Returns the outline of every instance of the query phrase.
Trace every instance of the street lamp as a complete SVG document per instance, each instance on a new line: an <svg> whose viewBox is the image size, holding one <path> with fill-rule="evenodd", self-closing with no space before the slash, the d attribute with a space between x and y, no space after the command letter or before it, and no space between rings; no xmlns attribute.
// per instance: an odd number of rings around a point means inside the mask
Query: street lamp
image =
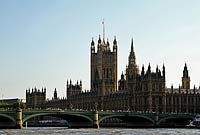
<svg viewBox="0 0 200 135"><path fill-rule="evenodd" d="M95 102L95 111L99 110L98 109L98 103Z"/></svg>
<svg viewBox="0 0 200 135"><path fill-rule="evenodd" d="M73 106L74 105L70 104L70 110L72 110Z"/></svg>

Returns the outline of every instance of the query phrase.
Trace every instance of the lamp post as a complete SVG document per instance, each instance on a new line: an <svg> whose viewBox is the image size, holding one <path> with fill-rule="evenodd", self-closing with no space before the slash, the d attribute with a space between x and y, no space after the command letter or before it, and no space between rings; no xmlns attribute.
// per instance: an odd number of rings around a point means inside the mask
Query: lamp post
<svg viewBox="0 0 200 135"><path fill-rule="evenodd" d="M98 114L98 103L95 103L95 107L93 121L93 127L95 128L99 128Z"/></svg>
<svg viewBox="0 0 200 135"><path fill-rule="evenodd" d="M16 128L18 129L22 129L23 125L22 127L22 109L20 107L20 101L17 102L18 104L16 111L17 116L16 119Z"/></svg>
<svg viewBox="0 0 200 135"><path fill-rule="evenodd" d="M69 108L70 108L71 111L73 109L73 105L71 103Z"/></svg>

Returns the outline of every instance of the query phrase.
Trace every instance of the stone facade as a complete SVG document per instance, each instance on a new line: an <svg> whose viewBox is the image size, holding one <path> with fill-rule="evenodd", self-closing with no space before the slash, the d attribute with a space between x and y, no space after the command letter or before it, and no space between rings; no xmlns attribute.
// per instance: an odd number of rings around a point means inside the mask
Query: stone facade
<svg viewBox="0 0 200 135"><path fill-rule="evenodd" d="M194 86L194 88L192 89L190 89L190 79L187 67L187 65L185 64L183 72L182 82L182 86L179 86L179 88L173 88L173 84L171 87L171 88L166 89L166 93L167 99L166 98L167 106L166 105L167 112L172 112L181 113L179 112L186 113L199 113L200 111L200 87L198 88Z"/></svg>
<svg viewBox="0 0 200 135"><path fill-rule="evenodd" d="M111 51L109 41L106 42L104 38L103 41L102 41L100 37L99 38L97 48L97 52L95 52L95 44L92 38L91 47L91 91L98 92L96 93L100 96L110 95L109 94L117 92L117 43L116 38L114 39L113 44L113 51Z"/></svg>
<svg viewBox="0 0 200 135"><path fill-rule="evenodd" d="M37 99L44 102L42 103L40 102L44 108L78 109L81 110L92 110L96 109L101 110L115 110L119 111L124 110L144 112L155 112L196 113L200 113L200 90L195 87L192 89L190 89L190 78L186 63L183 71L182 84L179 88L166 88L165 72L165 68L164 64L160 70L157 65L155 72L151 69L151 65L149 64L146 70L143 64L141 71L140 71L136 62L136 58L134 48L134 42L132 38L131 42L131 46L129 55L128 60L128 65L126 66L125 73L126 74L122 73L119 81L117 81L117 76L118 70L117 66L118 62L118 47L116 37L114 38L113 43L113 48L111 51L109 41L99 37L97 44L97 51L95 48L95 43L93 38L91 44L91 90L85 91L82 90L82 81L78 81L74 85L71 80L67 81L66 88L66 97L61 99L57 98L57 90L54 91L54 98L45 102L44 100ZM28 106L35 107L36 102L32 100L38 98L33 98L34 92L33 90L32 94L28 91L26 92L27 104Z"/></svg>
<svg viewBox="0 0 200 135"><path fill-rule="evenodd" d="M113 46L113 51L110 50L110 44L108 41L106 42L99 37L97 47L97 51L95 51L95 44L92 38L91 47L91 91L84 92L80 89L82 86L78 86L78 82L76 85L72 85L70 80L70 86L67 80L67 103L76 108L85 110L95 109L96 104L100 110L120 110L143 111L147 111L151 112L153 111L166 112L166 103L165 80L165 69L164 64L162 71L157 67L155 72L152 73L150 63L146 72L143 65L141 73L140 74L138 66L136 63L136 59L133 44L133 38L131 44L131 49L128 60L128 65L126 68L126 72L125 76L122 72L121 78L118 82L118 90L117 87L117 41L114 37Z"/></svg>
<svg viewBox="0 0 200 135"><path fill-rule="evenodd" d="M26 107L29 108L44 108L44 106L46 102L46 88L43 89L42 87L42 90L40 90L35 87L34 90L32 87L32 90L28 89L27 91L26 89Z"/></svg>

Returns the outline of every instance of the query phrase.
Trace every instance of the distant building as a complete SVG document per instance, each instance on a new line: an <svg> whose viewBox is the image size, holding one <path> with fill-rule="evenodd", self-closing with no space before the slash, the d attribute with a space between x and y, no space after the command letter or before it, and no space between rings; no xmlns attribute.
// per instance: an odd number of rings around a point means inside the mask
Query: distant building
<svg viewBox="0 0 200 135"><path fill-rule="evenodd" d="M44 106L46 102L46 88L43 89L42 87L42 90L40 90L36 88L33 89L32 87L32 90L28 89L27 91L26 89L26 108L31 108L33 109L38 108L42 108L46 107Z"/></svg>
<svg viewBox="0 0 200 135"><path fill-rule="evenodd" d="M153 111L166 112L166 103L165 80L165 67L163 64L162 72L157 66L156 71L152 73L150 63L146 72L143 65L141 73L140 74L138 66L136 63L136 59L133 44L133 38L131 44L131 48L128 60L128 64L125 75L122 72L121 78L118 82L118 90L117 87L117 41L114 37L113 46L112 52L110 48L110 43L103 40L99 37L97 48L97 53L95 50L95 44L92 38L91 47L91 91L83 92L80 88L83 86L79 86L78 83L76 85L72 85L71 80L69 85L67 81L67 98L68 108L70 108L70 104L74 108L85 109L89 110L94 109L96 104L98 105L98 109L103 110L122 110L143 111L147 111L151 112Z"/></svg>
<svg viewBox="0 0 200 135"><path fill-rule="evenodd" d="M95 51L95 44L92 38L91 47L91 91L95 92L100 96L102 96L110 94L117 92L117 50L117 44L116 37L113 42L113 48L111 52L109 40L106 43L105 39L101 40L100 36L98 42L97 47L97 51Z"/></svg>
<svg viewBox="0 0 200 135"><path fill-rule="evenodd" d="M82 81L78 81L74 85L71 80L66 82L66 97L58 99L57 95L57 91L55 88L53 99L46 101L46 89L41 91L36 89L31 92L27 89L26 93L27 107L30 108L54 108L73 109L94 110L96 107L100 110L125 110L147 112L166 112L173 113L171 112L187 113L200 113L200 88L196 88L190 89L190 78L186 63L183 70L182 85L177 88L166 88L165 72L165 66L163 65L161 70L157 65L155 72L152 71L150 62L146 70L143 64L141 71L140 71L136 62L136 58L134 48L134 42L132 38L131 43L131 47L128 59L128 65L126 66L125 73L122 73L119 82L117 78L118 68L117 69L118 61L118 48L116 36L113 41L112 50L110 48L111 45L108 40L102 39L99 37L96 50L94 41L92 38L91 45L91 59L90 63L91 71L91 91L82 91Z"/></svg>
<svg viewBox="0 0 200 135"><path fill-rule="evenodd" d="M12 98L10 99L0 99L0 102L11 104L16 103L20 101L21 103L22 99L16 98Z"/></svg>
<svg viewBox="0 0 200 135"><path fill-rule="evenodd" d="M167 112L171 112L182 113L180 112L187 113L200 113L200 86L198 89L195 85L192 90L190 87L190 82L189 71L188 71L186 63L185 64L183 72L182 81L182 86L179 86L179 88L174 88L172 84L171 88L166 89L166 94L167 98L166 100L167 104L166 109L167 107Z"/></svg>

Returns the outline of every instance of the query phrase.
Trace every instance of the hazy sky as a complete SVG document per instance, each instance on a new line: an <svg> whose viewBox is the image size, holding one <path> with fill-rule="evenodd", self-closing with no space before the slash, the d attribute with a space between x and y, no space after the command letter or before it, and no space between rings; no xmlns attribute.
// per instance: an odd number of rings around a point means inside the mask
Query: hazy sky
<svg viewBox="0 0 200 135"><path fill-rule="evenodd" d="M141 69L143 63L147 69L149 61L154 72L157 64L162 68L163 62L166 67L166 83L169 88L173 83L176 88L181 82L182 73L185 61L187 63L191 80L191 86L199 86L200 78L200 65L199 61L200 57L200 0L169 0L165 1L161 0L123 0L123 2L119 0L25 0L1 0L0 3L0 98L10 98L14 97L25 98L25 90L36 86L38 88L47 87L47 97L52 98L54 89L57 88L59 97L66 97L66 80L71 78L74 83L77 79L82 80L84 89L90 89L90 43L93 36L96 44L99 36L97 35L102 34L102 20L105 19L106 35L111 43L116 35L118 44L118 79L120 76L121 72L125 70L130 49L131 38L134 37L135 41L135 48L137 63Z"/></svg>

